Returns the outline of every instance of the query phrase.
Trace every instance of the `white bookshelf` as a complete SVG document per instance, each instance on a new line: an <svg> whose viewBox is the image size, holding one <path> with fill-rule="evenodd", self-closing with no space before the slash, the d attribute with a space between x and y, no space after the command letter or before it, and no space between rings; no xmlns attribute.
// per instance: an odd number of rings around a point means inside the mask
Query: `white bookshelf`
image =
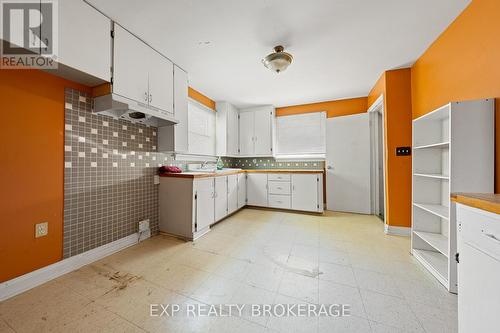
<svg viewBox="0 0 500 333"><path fill-rule="evenodd" d="M412 166L413 170L412 197L412 223L411 246L413 256L451 292L457 293L457 264L455 258L457 247L455 208L450 199L450 194L458 192L472 192L493 193L494 189L494 99L449 103L413 121L413 141Z"/></svg>

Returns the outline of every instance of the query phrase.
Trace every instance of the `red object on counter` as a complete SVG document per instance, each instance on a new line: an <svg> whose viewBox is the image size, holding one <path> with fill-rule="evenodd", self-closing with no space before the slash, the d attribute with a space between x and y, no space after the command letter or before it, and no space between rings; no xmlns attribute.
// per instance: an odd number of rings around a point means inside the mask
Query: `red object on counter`
<svg viewBox="0 0 500 333"><path fill-rule="evenodd" d="M169 173L182 173L182 171L179 167L175 166L163 166L159 168L159 172L160 174Z"/></svg>

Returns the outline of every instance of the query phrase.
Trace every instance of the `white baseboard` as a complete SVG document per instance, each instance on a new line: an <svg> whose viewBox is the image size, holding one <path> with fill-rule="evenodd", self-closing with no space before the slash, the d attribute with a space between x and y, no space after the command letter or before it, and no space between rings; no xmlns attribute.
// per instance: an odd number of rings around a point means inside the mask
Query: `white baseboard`
<svg viewBox="0 0 500 333"><path fill-rule="evenodd" d="M391 235L404 236L410 236L411 234L411 228L407 227L390 226L390 225L385 224L384 229L385 234Z"/></svg>
<svg viewBox="0 0 500 333"><path fill-rule="evenodd" d="M0 283L0 302L28 290L40 285L65 274L110 255L123 249L138 243L138 232L131 235L91 250L60 261L50 265L31 272L7 281Z"/></svg>

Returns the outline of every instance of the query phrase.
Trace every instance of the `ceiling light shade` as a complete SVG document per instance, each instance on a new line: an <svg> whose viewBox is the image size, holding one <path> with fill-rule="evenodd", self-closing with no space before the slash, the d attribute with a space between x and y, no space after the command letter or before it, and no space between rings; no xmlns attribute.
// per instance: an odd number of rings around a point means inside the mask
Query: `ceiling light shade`
<svg viewBox="0 0 500 333"><path fill-rule="evenodd" d="M293 59L292 55L284 51L284 47L280 45L275 47L274 48L275 52L268 55L262 60L264 66L273 71L279 73L287 69L288 66L292 63Z"/></svg>

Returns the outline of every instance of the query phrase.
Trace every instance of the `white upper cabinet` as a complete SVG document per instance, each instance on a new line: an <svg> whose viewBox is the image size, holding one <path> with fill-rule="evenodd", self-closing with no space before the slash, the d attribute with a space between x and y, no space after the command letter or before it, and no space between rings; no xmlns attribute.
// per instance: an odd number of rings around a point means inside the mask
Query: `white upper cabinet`
<svg viewBox="0 0 500 333"><path fill-rule="evenodd" d="M148 77L149 99L149 105L156 108L163 110L173 115L174 111L174 66L172 62L157 52L152 49L149 49L149 58L148 65L149 63Z"/></svg>
<svg viewBox="0 0 500 333"><path fill-rule="evenodd" d="M111 79L111 20L87 4L82 0L65 0L58 2L58 13L59 24L58 35L59 39L58 46L58 62L61 66L58 70L62 76L92 86L100 84Z"/></svg>
<svg viewBox="0 0 500 333"><path fill-rule="evenodd" d="M114 37L113 93L117 94L155 108L160 110L165 113L173 115L174 96L174 67L173 63L133 35L117 24L115 24Z"/></svg>
<svg viewBox="0 0 500 333"><path fill-rule="evenodd" d="M266 106L262 107L258 107L241 110L239 120L240 156L272 156L273 152L273 142L272 137L273 125L274 107L270 106Z"/></svg>
<svg viewBox="0 0 500 333"><path fill-rule="evenodd" d="M186 72L180 68L174 65L173 91L174 97L174 117L177 119L178 123L174 125L159 127L158 132L158 151L163 152L188 153L188 77Z"/></svg>
<svg viewBox="0 0 500 333"><path fill-rule="evenodd" d="M250 156L254 154L254 112L241 112L239 116L239 148L241 156Z"/></svg>
<svg viewBox="0 0 500 333"><path fill-rule="evenodd" d="M174 127L175 134L174 135L174 152L188 152L188 77L186 72L178 67L174 65L174 117L179 121Z"/></svg>
<svg viewBox="0 0 500 333"><path fill-rule="evenodd" d="M216 123L216 154L219 156L238 156L239 129L238 128L238 109L228 102L217 102L216 105L217 114Z"/></svg>
<svg viewBox="0 0 500 333"><path fill-rule="evenodd" d="M147 104L149 100L148 81L148 71L145 62L149 57L150 48L140 40L131 34L120 26L115 23L114 34L114 54L113 77L113 92L124 97Z"/></svg>
<svg viewBox="0 0 500 333"><path fill-rule="evenodd" d="M269 156L273 154L272 147L272 120L274 113L274 107L266 107L261 109L254 111L254 118L255 116L254 124L255 148L254 155L259 156Z"/></svg>

